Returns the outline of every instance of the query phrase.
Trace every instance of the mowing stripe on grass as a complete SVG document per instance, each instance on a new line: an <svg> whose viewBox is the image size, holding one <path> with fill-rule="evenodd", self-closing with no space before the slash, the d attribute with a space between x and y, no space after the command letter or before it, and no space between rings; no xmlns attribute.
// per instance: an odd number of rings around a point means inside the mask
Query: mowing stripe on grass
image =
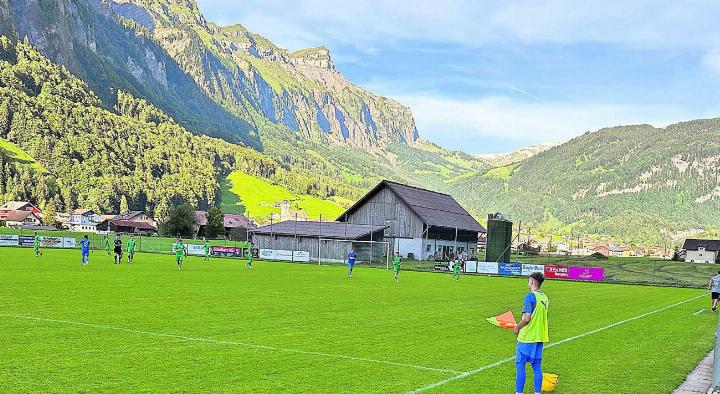
<svg viewBox="0 0 720 394"><path fill-rule="evenodd" d="M616 326L636 320L661 312L679 305L687 303L707 295L703 294L698 296L646 313L610 324L606 326L593 330L555 342L549 344L544 348L549 348L607 330ZM423 392L469 376L475 375L489 369L515 360L515 355L470 371L463 372L451 377L427 385L408 392L410 394Z"/></svg>
<svg viewBox="0 0 720 394"><path fill-rule="evenodd" d="M218 340L203 338L190 337L181 335L153 332L107 325L65 320L44 318L31 316L7 314L0 313L0 316L12 318L52 323L57 323L123 332L176 339L187 341L236 346L257 349L308 355L345 359L364 362L388 365L411 368L422 370L446 373L457 374L461 372L459 371L390 361L351 356L296 349L276 347L249 343Z"/></svg>

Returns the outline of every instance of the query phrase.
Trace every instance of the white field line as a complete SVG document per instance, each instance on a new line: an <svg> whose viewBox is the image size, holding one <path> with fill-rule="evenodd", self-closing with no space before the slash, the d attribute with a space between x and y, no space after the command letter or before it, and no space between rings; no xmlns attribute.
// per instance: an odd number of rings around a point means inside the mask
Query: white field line
<svg viewBox="0 0 720 394"><path fill-rule="evenodd" d="M703 294L665 307L630 318L616 322L600 328L593 330L555 342L549 344L544 348L549 348L607 330L622 324L637 320L647 316L661 312L679 305L687 303L707 295ZM463 372L451 377L429 384L408 392L408 394L412 394L424 392L457 380L480 373L486 370L515 360L514 356L478 368L470 371Z"/></svg>
<svg viewBox="0 0 720 394"><path fill-rule="evenodd" d="M79 326L137 334L176 339L186 341L235 346L248 348L300 354L344 359L356 361L411 368L421 370L455 374L461 373L459 371L404 363L343 355L304 350L263 345L241 342L218 340L213 339L192 337L173 334L153 332L121 327L107 325L65 320L44 318L31 316L8 314L0 313L1 317L20 319Z"/></svg>
<svg viewBox="0 0 720 394"><path fill-rule="evenodd" d="M702 309L698 311L692 314L695 316L696 316L705 311L707 309Z"/></svg>

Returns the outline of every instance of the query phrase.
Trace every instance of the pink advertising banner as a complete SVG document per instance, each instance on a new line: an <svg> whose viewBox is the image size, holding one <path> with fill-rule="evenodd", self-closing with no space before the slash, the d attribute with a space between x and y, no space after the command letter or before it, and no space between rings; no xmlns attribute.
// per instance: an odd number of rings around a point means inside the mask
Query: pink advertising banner
<svg viewBox="0 0 720 394"><path fill-rule="evenodd" d="M588 267L577 267L569 266L567 272L567 278L573 280L598 281L604 281L604 268Z"/></svg>

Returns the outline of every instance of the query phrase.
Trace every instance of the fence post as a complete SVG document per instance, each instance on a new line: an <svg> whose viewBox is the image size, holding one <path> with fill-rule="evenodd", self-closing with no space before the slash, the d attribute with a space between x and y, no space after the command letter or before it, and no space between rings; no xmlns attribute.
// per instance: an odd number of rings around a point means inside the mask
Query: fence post
<svg viewBox="0 0 720 394"><path fill-rule="evenodd" d="M653 271L652 280L652 284L656 284L656 271L657 261L653 261Z"/></svg>
<svg viewBox="0 0 720 394"><path fill-rule="evenodd" d="M691 265L691 274L692 272L691 279L691 287L695 288L695 281L696 267L693 265Z"/></svg>

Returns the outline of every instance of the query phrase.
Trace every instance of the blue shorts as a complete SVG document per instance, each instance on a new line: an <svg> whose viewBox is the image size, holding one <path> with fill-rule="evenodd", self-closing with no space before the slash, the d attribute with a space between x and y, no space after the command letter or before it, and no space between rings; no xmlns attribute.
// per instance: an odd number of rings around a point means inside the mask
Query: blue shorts
<svg viewBox="0 0 720 394"><path fill-rule="evenodd" d="M541 362L544 343L540 342L534 343L527 343L517 342L516 353L516 363L539 363Z"/></svg>
<svg viewBox="0 0 720 394"><path fill-rule="evenodd" d="M348 262L348 266L351 268L353 268L355 264L355 261L353 260L349 260Z"/></svg>
<svg viewBox="0 0 720 394"><path fill-rule="evenodd" d="M82 253L82 256L89 256L89 251L82 250L84 251L80 252Z"/></svg>

